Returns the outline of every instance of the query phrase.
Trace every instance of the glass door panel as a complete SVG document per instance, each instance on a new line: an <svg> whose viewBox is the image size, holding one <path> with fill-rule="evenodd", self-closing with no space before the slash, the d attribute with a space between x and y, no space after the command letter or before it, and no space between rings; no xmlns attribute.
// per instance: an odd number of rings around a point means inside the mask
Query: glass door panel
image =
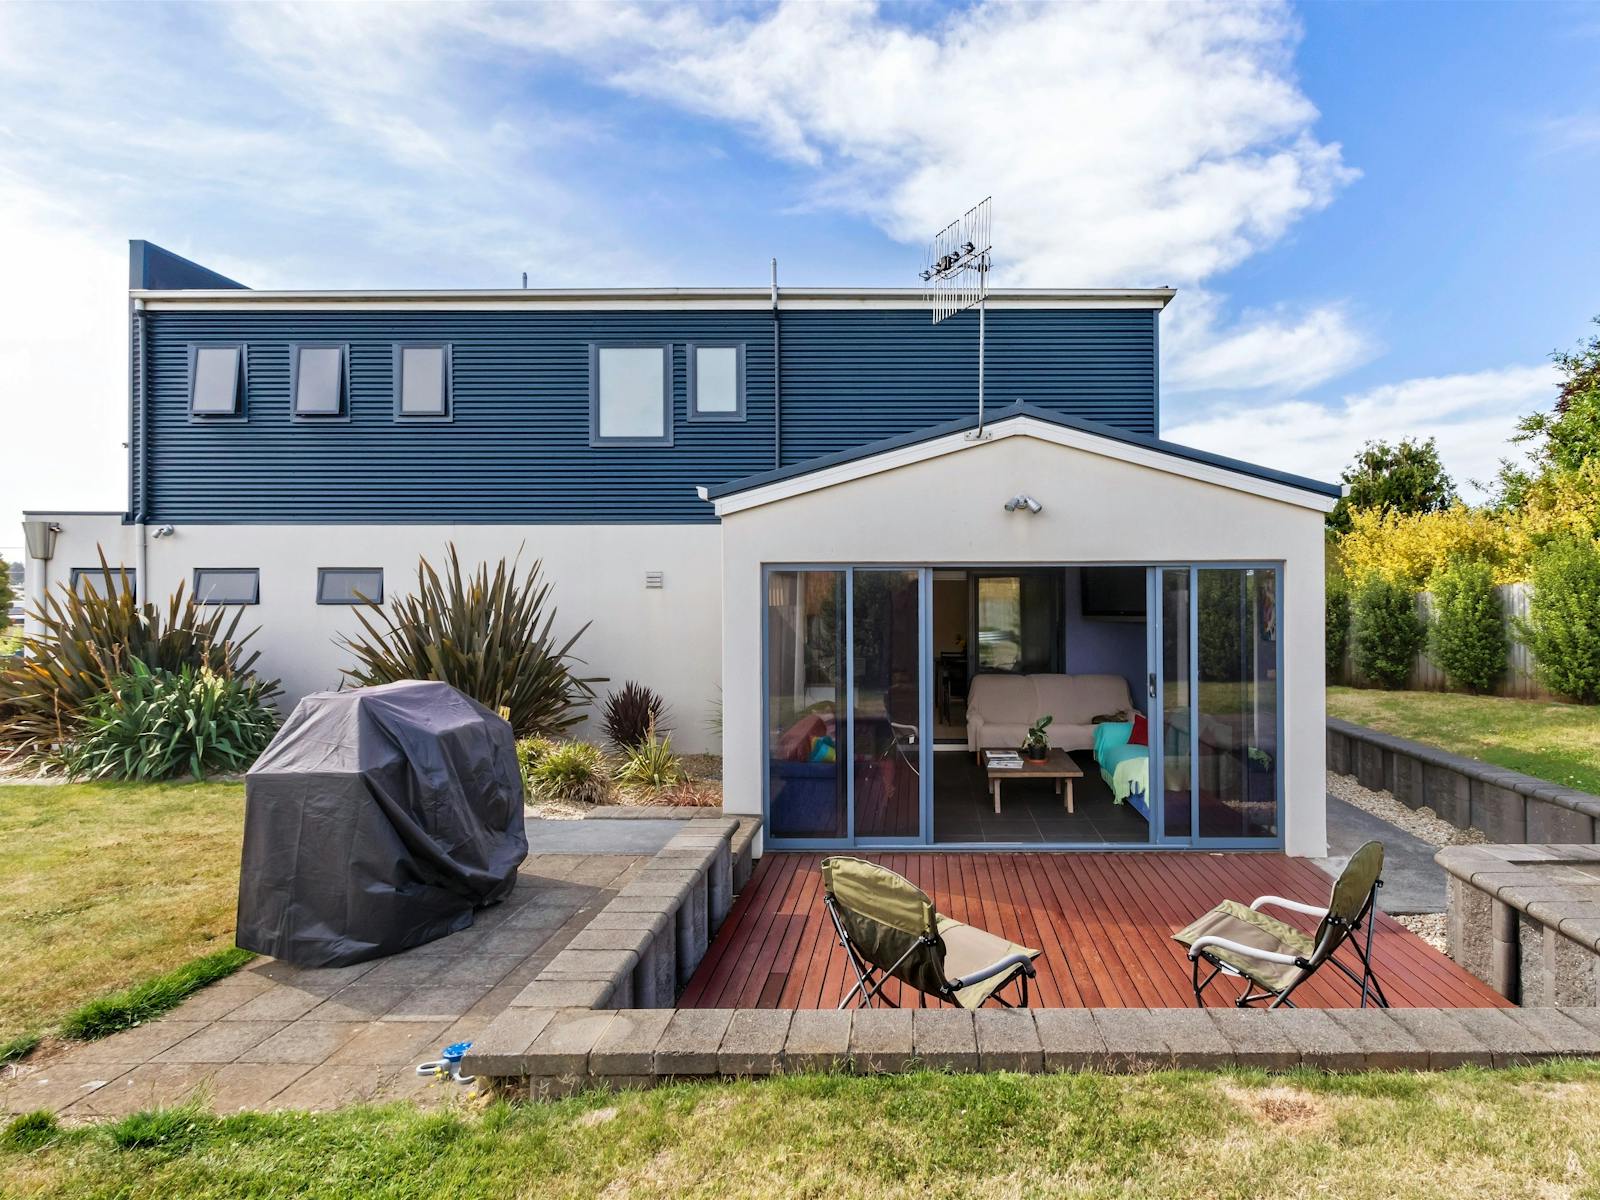
<svg viewBox="0 0 1600 1200"><path fill-rule="evenodd" d="M920 572L916 570L856 570L852 574L852 674L853 684L850 745L854 790L854 829L857 839L888 838L916 840L921 828L922 703L921 668Z"/></svg>
<svg viewBox="0 0 1600 1200"><path fill-rule="evenodd" d="M1196 657L1198 678L1195 748L1197 771L1197 837L1235 839L1274 838L1278 833L1277 572L1269 568L1200 568L1198 576Z"/></svg>
<svg viewBox="0 0 1600 1200"><path fill-rule="evenodd" d="M842 765L849 761L847 723L842 719L847 681L846 572L834 570L770 572L767 590L767 735L770 833L777 838L848 838L848 779Z"/></svg>
<svg viewBox="0 0 1600 1200"><path fill-rule="evenodd" d="M1190 569L1160 569L1160 633L1161 711L1159 724L1161 741L1161 784L1163 804L1160 835L1163 839L1188 840L1193 832L1191 778L1191 624Z"/></svg>

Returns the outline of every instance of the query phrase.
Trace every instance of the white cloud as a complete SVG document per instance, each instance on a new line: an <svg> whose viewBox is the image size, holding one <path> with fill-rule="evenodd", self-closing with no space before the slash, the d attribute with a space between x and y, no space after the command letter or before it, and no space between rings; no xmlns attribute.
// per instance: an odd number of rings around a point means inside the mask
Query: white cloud
<svg viewBox="0 0 1600 1200"><path fill-rule="evenodd" d="M1162 320L1163 386L1167 392L1233 392L1268 389L1278 393L1299 393L1333 379L1373 356L1377 348L1342 304L1324 304L1305 310L1278 309L1265 312L1247 312L1229 326L1222 320L1220 298L1199 288L1176 296Z"/></svg>
<svg viewBox="0 0 1600 1200"><path fill-rule="evenodd" d="M484 27L492 36L535 52L572 54L604 73L612 85L751 129L775 153L820 173L810 198L875 220L895 239L915 245L985 192L996 195L997 277L1021 285L1192 284L1227 269L1280 239L1299 218L1326 205L1354 172L1343 164L1339 147L1314 138L1315 109L1292 79L1289 60L1298 32L1286 8L1274 5L983 4L951 14L937 28L914 32L895 19L899 12L864 3L790 4L751 17L721 9L570 7L495 10Z"/></svg>
<svg viewBox="0 0 1600 1200"><path fill-rule="evenodd" d="M1435 437L1446 469L1464 493L1471 494L1470 481L1490 481L1501 459L1513 455L1508 441L1519 415L1551 407L1560 374L1551 364L1413 379L1372 388L1327 405L1295 400L1270 404L1232 404L1171 424L1164 435L1174 441L1320 479L1336 480L1365 441Z"/></svg>

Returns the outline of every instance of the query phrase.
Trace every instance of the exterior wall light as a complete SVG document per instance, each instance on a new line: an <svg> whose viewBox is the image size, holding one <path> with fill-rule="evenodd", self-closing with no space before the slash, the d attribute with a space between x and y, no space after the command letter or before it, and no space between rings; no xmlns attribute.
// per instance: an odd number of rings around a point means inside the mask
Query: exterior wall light
<svg viewBox="0 0 1600 1200"><path fill-rule="evenodd" d="M164 524L155 528L152 532L152 536L158 539L173 536L175 532L174 526L170 524Z"/></svg>
<svg viewBox="0 0 1600 1200"><path fill-rule="evenodd" d="M1007 512L1025 511L1036 514L1043 510L1041 503L1029 495L1019 493L1005 502L1004 507Z"/></svg>

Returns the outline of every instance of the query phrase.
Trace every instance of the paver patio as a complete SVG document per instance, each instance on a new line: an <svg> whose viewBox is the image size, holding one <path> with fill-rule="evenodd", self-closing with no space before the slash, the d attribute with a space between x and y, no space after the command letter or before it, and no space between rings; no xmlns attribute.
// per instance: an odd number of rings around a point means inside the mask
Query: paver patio
<svg viewBox="0 0 1600 1200"><path fill-rule="evenodd" d="M62 1048L0 1070L0 1112L50 1109L68 1117L101 1118L200 1096L217 1112L282 1108L324 1109L365 1100L410 1097L426 1100L465 1090L417 1078L414 1065L437 1056L442 1046L476 1036L644 865L652 851L682 825L676 822L529 822L529 842L536 851L549 844L563 852L529 854L509 899L478 914L472 928L382 960L339 968L302 968L264 958L198 993L165 1017L99 1041ZM629 850L625 853L585 853L585 847Z"/></svg>

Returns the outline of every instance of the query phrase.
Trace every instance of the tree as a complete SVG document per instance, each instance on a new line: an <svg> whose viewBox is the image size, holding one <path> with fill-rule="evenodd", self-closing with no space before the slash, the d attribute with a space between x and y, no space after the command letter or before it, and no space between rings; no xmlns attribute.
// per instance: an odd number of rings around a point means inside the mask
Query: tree
<svg viewBox="0 0 1600 1200"><path fill-rule="evenodd" d="M1350 531L1352 511L1366 510L1407 515L1444 511L1458 499L1453 482L1445 471L1433 437L1422 441L1405 439L1393 446L1382 440L1367 442L1340 478L1349 488L1327 519L1329 528L1340 534Z"/></svg>
<svg viewBox="0 0 1600 1200"><path fill-rule="evenodd" d="M1563 375L1554 409L1521 417L1511 441L1529 446L1527 465L1503 459L1497 479L1498 506L1519 510L1555 477L1581 472L1591 464L1600 463L1600 335L1593 335L1572 352L1554 351L1551 356Z"/></svg>
<svg viewBox="0 0 1600 1200"><path fill-rule="evenodd" d="M1493 571L1487 563L1457 560L1434 574L1428 586L1435 603L1428 633L1428 655L1455 685L1477 692L1489 692L1506 669L1508 644L1505 630L1503 609L1495 587Z"/></svg>
<svg viewBox="0 0 1600 1200"><path fill-rule="evenodd" d="M1533 651L1538 677L1551 691L1585 702L1600 701L1600 545L1589 539L1576 538L1553 541L1534 557L1529 621L1518 623L1518 637Z"/></svg>
<svg viewBox="0 0 1600 1200"><path fill-rule="evenodd" d="M0 556L0 627L9 622L9 610L16 597L10 581L10 567L4 559Z"/></svg>

